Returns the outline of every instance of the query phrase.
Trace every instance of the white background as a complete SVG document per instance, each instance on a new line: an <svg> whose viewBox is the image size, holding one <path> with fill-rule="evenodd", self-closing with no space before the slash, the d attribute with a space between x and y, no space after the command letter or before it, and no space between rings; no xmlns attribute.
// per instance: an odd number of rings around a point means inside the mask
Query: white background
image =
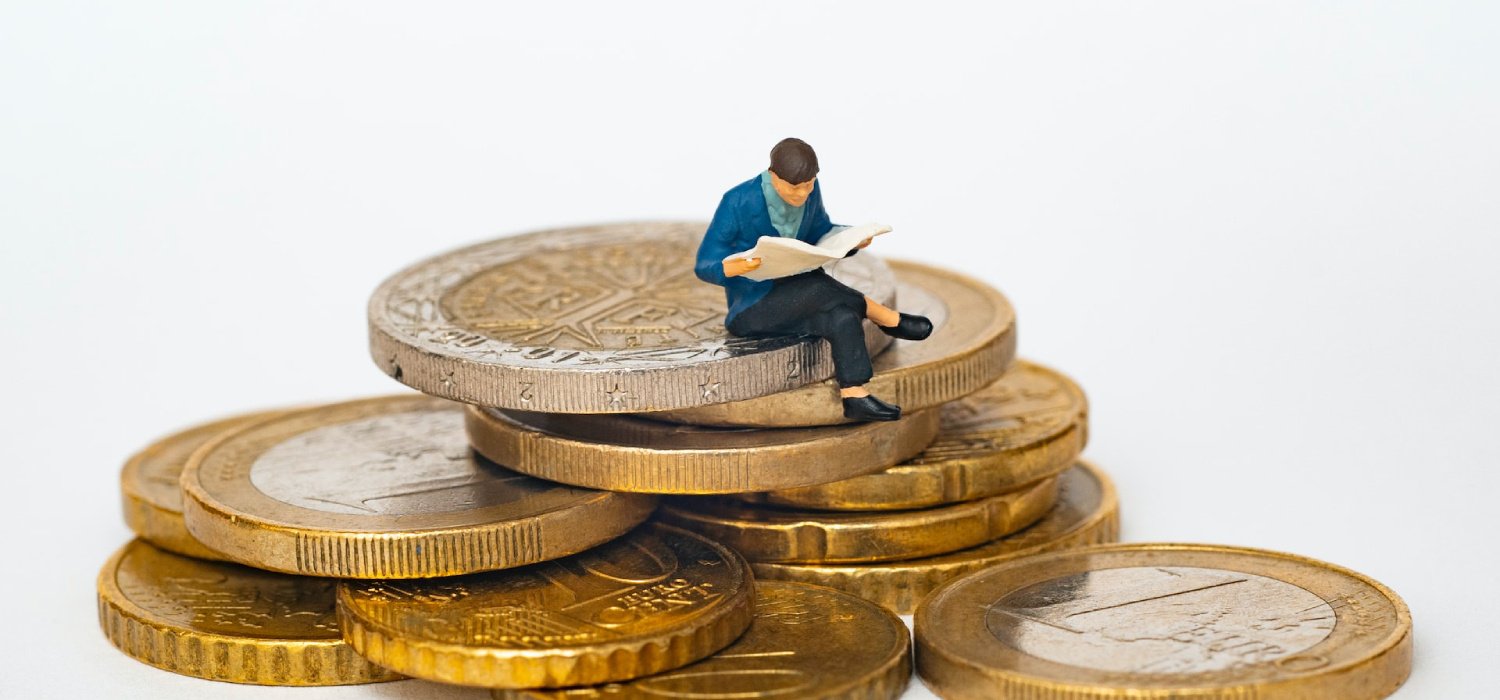
<svg viewBox="0 0 1500 700"><path fill-rule="evenodd" d="M1363 571L1402 593L1416 616L1417 668L1399 698L1479 697L1490 689L1496 661L1496 509L1500 224L1500 45L1495 4L1262 2L1033 3L992 8L756 3L511 8L438 4L48 3L0 7L0 312L5 484L0 697L481 698L422 683L321 690L255 689L175 677L117 654L97 630L93 598L96 569L130 535L120 522L116 472L123 458L164 432L228 412L396 390L365 354L364 299L383 277L417 258L481 239L538 227L627 219L709 217L722 191L760 171L775 140L797 134L819 149L826 202L836 221L893 223L877 252L954 267L1000 286L1019 310L1022 354L1073 374L1093 398L1092 456L1119 480L1128 540L1231 543L1298 552Z"/></svg>

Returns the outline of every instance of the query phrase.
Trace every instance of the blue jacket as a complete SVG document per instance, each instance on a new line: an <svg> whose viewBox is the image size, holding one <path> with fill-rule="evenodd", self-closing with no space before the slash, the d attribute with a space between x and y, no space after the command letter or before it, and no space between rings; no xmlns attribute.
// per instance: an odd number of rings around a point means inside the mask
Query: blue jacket
<svg viewBox="0 0 1500 700"><path fill-rule="evenodd" d="M779 233L772 225L759 175L729 190L722 198L697 253L695 272L701 280L724 287L728 308L727 322L764 297L772 286L772 280L754 281L742 276L726 278L721 263L726 256L753 248L760 236L778 237ZM822 204L820 184L815 182L813 190L804 204L804 214L796 238L814 245L834 227Z"/></svg>

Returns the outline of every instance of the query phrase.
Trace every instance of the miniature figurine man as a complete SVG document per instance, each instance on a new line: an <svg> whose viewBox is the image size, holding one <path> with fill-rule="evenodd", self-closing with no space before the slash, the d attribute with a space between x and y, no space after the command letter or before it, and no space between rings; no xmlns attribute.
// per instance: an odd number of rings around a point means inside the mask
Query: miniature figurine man
<svg viewBox="0 0 1500 700"><path fill-rule="evenodd" d="M729 310L725 324L729 333L744 337L812 335L829 341L845 417L857 421L887 421L900 419L901 409L872 395L864 387L874 374L861 323L867 317L885 333L899 339L922 340L932 332L932 323L925 317L898 312L837 281L821 269L770 280L755 281L742 276L761 267L761 258L725 258L754 247L761 236L795 238L814 245L834 228L824 208L817 180L819 165L814 149L800 139L786 138L771 150L769 169L729 190L722 199L698 251L695 270L699 279L725 287ZM871 244L867 238L850 255Z"/></svg>

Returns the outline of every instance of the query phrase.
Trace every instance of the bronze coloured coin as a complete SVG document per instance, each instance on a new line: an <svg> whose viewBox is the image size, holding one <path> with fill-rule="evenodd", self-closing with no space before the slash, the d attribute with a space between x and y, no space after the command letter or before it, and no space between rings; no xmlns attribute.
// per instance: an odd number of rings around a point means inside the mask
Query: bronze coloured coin
<svg viewBox="0 0 1500 700"><path fill-rule="evenodd" d="M798 429L728 429L665 423L632 416L598 416L549 414L469 407L467 422L470 440L477 452L514 470L548 480L613 491L674 494L716 494L786 488L843 479L891 466L920 452L936 435L939 417L935 411L915 412L897 421Z"/></svg>
<svg viewBox="0 0 1500 700"><path fill-rule="evenodd" d="M589 698L608 698L612 700L750 700L780 698L802 700L895 700L908 685L911 673L909 631L897 616L867 601L828 588L781 582L756 583L755 619L749 629L730 646L708 658L672 671L610 686L552 690L494 690L491 695L498 700L583 700Z"/></svg>
<svg viewBox="0 0 1500 700"><path fill-rule="evenodd" d="M934 333L923 341L896 341L874 360L875 376L866 386L873 394L913 412L934 407L978 391L996 380L1011 362L1016 346L1016 316L1005 297L988 285L958 273L909 262L891 261L890 265L896 274L901 311L926 315L934 322ZM838 387L831 381L823 381L752 399L665 412L654 417L697 425L776 427L831 425L845 423L838 400Z"/></svg>
<svg viewBox="0 0 1500 700"><path fill-rule="evenodd" d="M183 520L183 505L179 479L191 453L208 441L222 434L274 415L277 411L265 411L236 416L192 427L162 438L129 458L122 470L120 477L124 518L128 526L140 537L163 549L185 555L204 559L221 560L225 557L198 542L188 531Z"/></svg>
<svg viewBox="0 0 1500 700"><path fill-rule="evenodd" d="M412 394L345 402L289 412L217 438L196 451L182 475L186 525L195 537L236 561L275 571L346 578L405 578L443 576L519 566L572 554L623 534L650 515L655 501L646 496L595 491L541 481L497 467L471 453L463 430L463 407L448 401Z"/></svg>
<svg viewBox="0 0 1500 700"><path fill-rule="evenodd" d="M1291 554L1214 545L1132 544L1083 549L1017 560L958 579L934 592L916 612L917 667L925 682L944 698L1192 699L1212 700L1333 698L1367 700L1391 695L1410 674L1412 652L1411 615L1395 593L1369 578L1343 568Z"/></svg>
<svg viewBox="0 0 1500 700"><path fill-rule="evenodd" d="M591 685L628 680L671 670L708 656L731 644L750 624L754 607L753 580L744 560L724 546L687 531L651 523L619 539L571 557L512 570L425 581L347 581L339 585L338 609L345 638L364 656L381 665L415 677L460 685L499 688L546 688Z"/></svg>
<svg viewBox="0 0 1500 700"><path fill-rule="evenodd" d="M479 405L562 413L613 413L664 410L746 399L795 388L833 375L828 343L810 338L747 339L730 336L723 325L727 310L723 290L695 278L693 261L707 224L683 222L641 222L542 231L490 241L428 259L395 274L375 291L368 305L371 356L391 377L425 393ZM889 268L875 256L860 255L832 264L829 273L884 304L895 305L895 282ZM866 341L874 354L891 339L866 322Z"/></svg>
<svg viewBox="0 0 1500 700"><path fill-rule="evenodd" d="M97 585L99 620L111 644L138 661L179 674L212 680L261 685L310 686L353 684L395 680L401 676L364 660L341 638L334 607L334 581L274 573L225 562L206 561L173 554L137 539L119 550L101 570Z"/></svg>
<svg viewBox="0 0 1500 700"><path fill-rule="evenodd" d="M1086 462L1082 462L1059 476L1059 496L1053 508L1036 523L1016 533L979 546L933 557L868 564L820 564L758 563L751 565L760 580L785 580L829 586L876 602L900 614L910 614L924 597L939 586L961 575L1013 559L1050 551L1116 541L1118 536L1119 520L1118 503L1113 485L1104 473Z"/></svg>
<svg viewBox="0 0 1500 700"><path fill-rule="evenodd" d="M797 510L747 504L728 499L678 498L665 503L657 513L662 520L703 534L731 547L753 562L823 563L827 564L888 561L932 556L983 544L1031 525L1053 507L1058 491L1056 479L1047 479L1012 492L972 501L919 510L867 512Z"/></svg>
<svg viewBox="0 0 1500 700"><path fill-rule="evenodd" d="M1085 445L1087 430L1087 402L1081 389L1063 374L1020 359L996 381L978 392L942 405L938 437L920 455L885 470L836 482L794 489L739 495L742 500L800 508L856 511L923 508L994 496L1058 474L1073 464Z"/></svg>

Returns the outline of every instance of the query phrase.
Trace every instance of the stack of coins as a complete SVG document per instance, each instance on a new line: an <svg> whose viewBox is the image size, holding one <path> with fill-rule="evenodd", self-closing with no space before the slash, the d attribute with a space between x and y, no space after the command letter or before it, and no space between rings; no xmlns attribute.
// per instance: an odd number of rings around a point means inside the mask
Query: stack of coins
<svg viewBox="0 0 1500 700"><path fill-rule="evenodd" d="M1015 359L1015 316L1006 298L982 282L938 268L859 255L829 266L830 273L884 304L930 317L935 330L925 341L894 341L867 322L865 339L877 372L868 388L906 411L900 421L850 424L842 414L827 344L807 337L743 339L726 333L722 292L696 279L691 268L703 224L637 223L538 232L484 243L418 262L377 288L368 308L372 357L392 378L422 392L271 411L220 420L166 438L130 459L121 475L127 521L139 536L106 563L98 584L101 625L117 648L153 666L207 679L269 685L333 685L411 678L491 689L496 697L895 698L905 690L912 672L910 636L900 618L954 579L1117 538L1119 505L1107 475L1080 457L1088 435L1087 401L1072 379L1041 365ZM972 691L983 675L934 687Z"/></svg>

